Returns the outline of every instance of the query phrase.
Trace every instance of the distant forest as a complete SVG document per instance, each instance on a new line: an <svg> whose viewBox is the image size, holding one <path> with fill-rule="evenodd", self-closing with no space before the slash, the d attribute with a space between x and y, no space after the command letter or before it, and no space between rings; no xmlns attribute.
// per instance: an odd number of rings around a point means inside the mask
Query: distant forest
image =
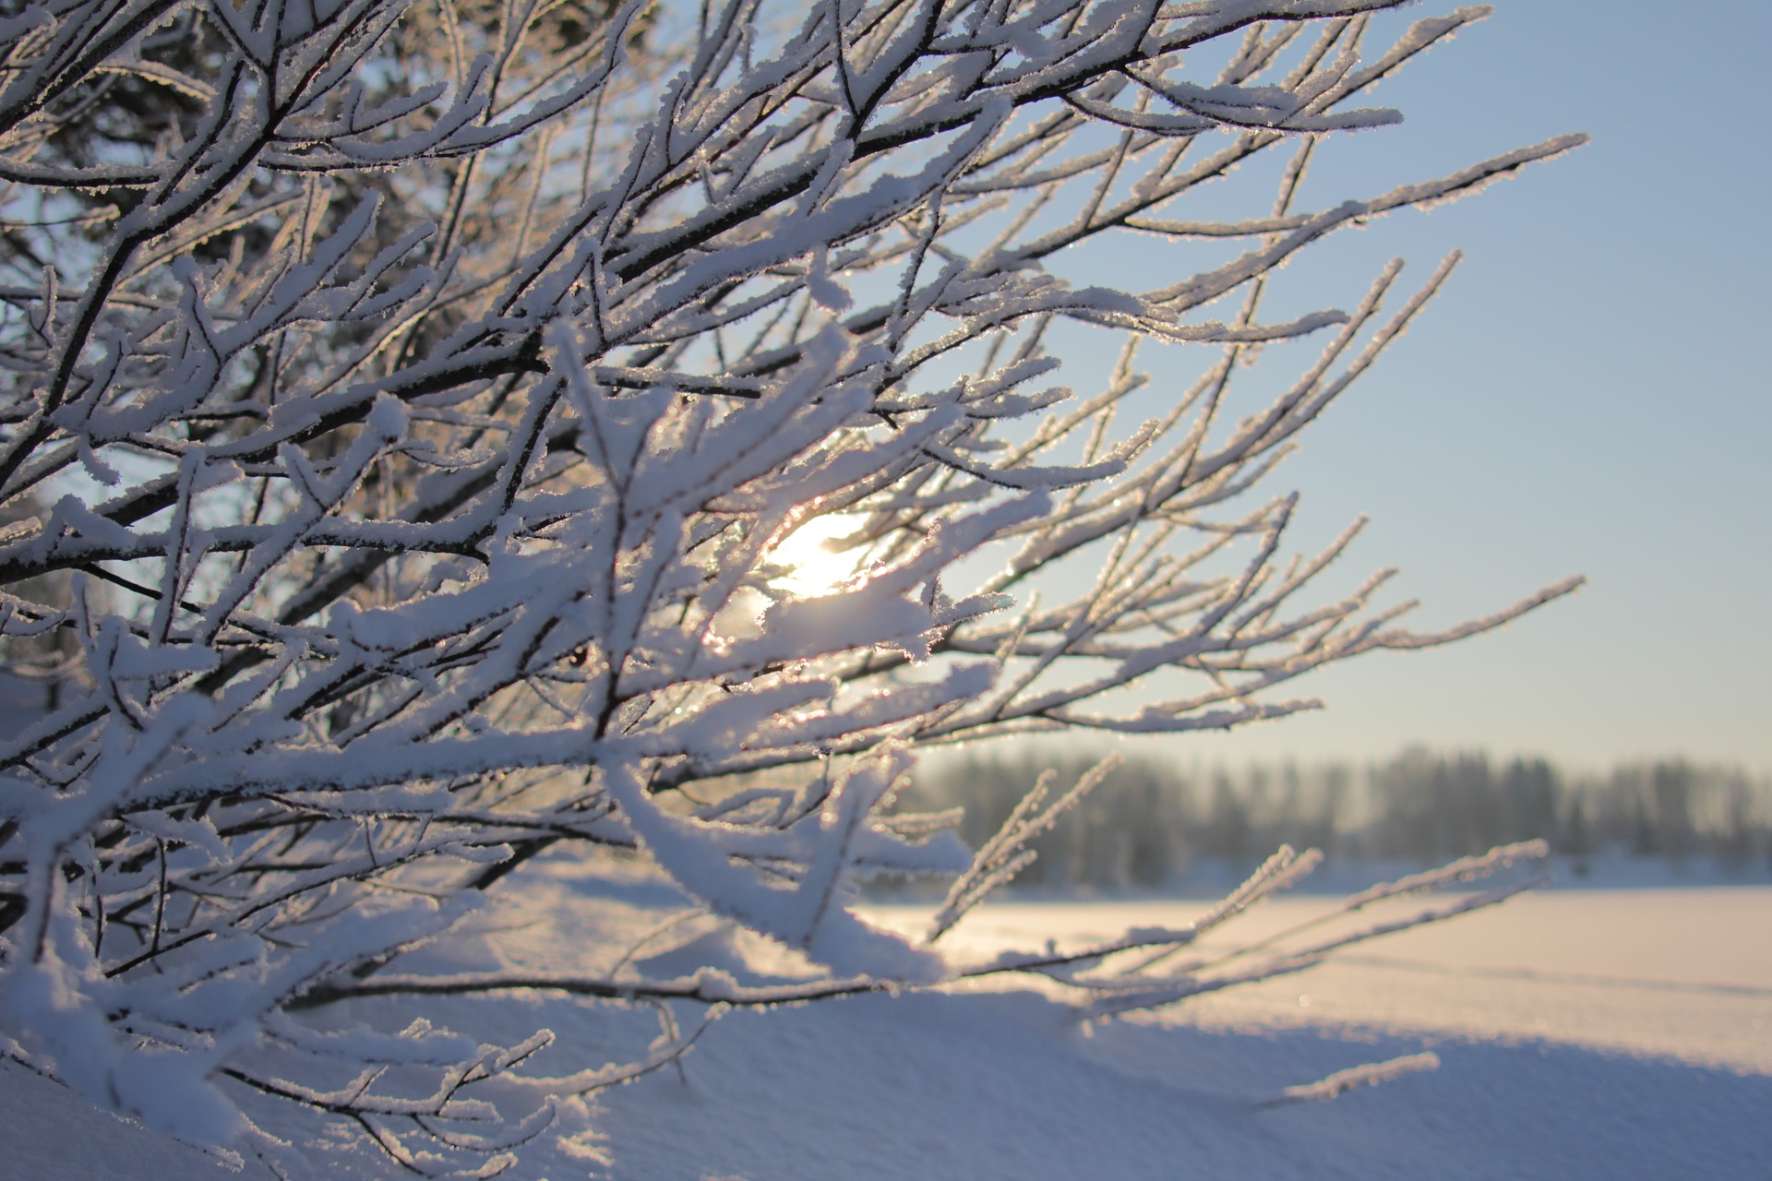
<svg viewBox="0 0 1772 1181"><path fill-rule="evenodd" d="M1322 848L1332 859L1438 862L1516 840L1544 837L1580 871L1589 859L1602 855L1665 859L1677 867L1709 861L1729 873L1761 875L1772 870L1772 780L1735 769L1674 760L1622 765L1602 774L1572 774L1545 760L1409 749L1391 759L1362 766L1339 764L1188 768L1129 758L1038 842L1039 859L1016 879L1022 885L1156 888L1181 877L1204 858L1250 864L1283 843ZM957 758L926 764L904 801L908 807L966 806L962 833L974 847L994 832L1044 768L1056 768L1055 793L1068 789L1095 759L1030 756L1022 759Z"/></svg>

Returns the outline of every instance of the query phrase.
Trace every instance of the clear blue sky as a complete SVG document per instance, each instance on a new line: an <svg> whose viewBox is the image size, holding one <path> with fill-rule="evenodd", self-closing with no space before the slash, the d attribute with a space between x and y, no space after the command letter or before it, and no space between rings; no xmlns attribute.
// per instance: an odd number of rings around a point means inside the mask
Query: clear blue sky
<svg viewBox="0 0 1772 1181"><path fill-rule="evenodd" d="M1287 309L1353 303L1384 260L1401 254L1418 283L1453 246L1468 254L1450 286L1379 367L1318 425L1269 488L1303 490L1302 540L1324 539L1362 511L1373 517L1352 572L1398 563L1402 595L1426 600L1418 622L1437 625L1495 608L1570 572L1589 575L1588 588L1501 633L1428 653L1375 655L1296 684L1297 694L1326 697L1329 711L1230 734L1187 739L1185 754L1206 759L1366 757L1412 742L1545 754L1586 766L1646 755L1681 754L1772 769L1772 522L1772 403L1764 356L1772 328L1772 237L1763 227L1772 181L1763 55L1772 42L1772 3L1738 0L1669 5L1636 0L1506 0L1494 14L1377 91L1374 101L1402 108L1407 124L1330 143L1305 192L1307 209L1429 177L1565 131L1589 131L1594 142L1573 155L1436 212L1391 217L1285 272ZM1128 241L1103 261L1117 267L1149 265L1151 247ZM1409 21L1450 7L1422 4L1405 10Z"/></svg>

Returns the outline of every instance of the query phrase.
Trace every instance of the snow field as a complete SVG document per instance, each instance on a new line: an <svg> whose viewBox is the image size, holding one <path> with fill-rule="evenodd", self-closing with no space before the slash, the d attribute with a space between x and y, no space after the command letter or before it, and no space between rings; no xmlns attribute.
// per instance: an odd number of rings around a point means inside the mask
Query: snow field
<svg viewBox="0 0 1772 1181"><path fill-rule="evenodd" d="M1772 1161L1772 1054L1767 1046L1772 950L1757 934L1772 906L1772 888L1551 892L1369 945L1349 961L1124 1021L1085 1023L1055 996L1018 984L730 1012L711 1024L683 1063L563 1105L560 1118L506 1176L553 1181L773 1181L928 1178L1070 1181L1075 1178L1766 1178ZM639 882L619 890L556 865L459 960L422 968L576 970L583 949L623 946L654 980L709 963L754 981L795 977L806 965L702 917L640 942L676 905L668 891ZM184 1145L90 1109L52 1084L5 1065L0 1094L13 1117L0 1172L5 1178L198 1178L236 1174ZM544 993L520 1000L497 996L426 1000L433 1019L513 1042L542 1025L557 1035L536 1066L557 1075L639 1055L660 1030L656 1011ZM950 956L987 956L1042 929L1064 942L1144 923L1184 921L1200 902L993 903L955 930ZM254 1116L301 1142L312 1178L386 1178L401 1170L337 1126L321 1136L268 1105ZM1322 1102L1270 1105L1284 1090L1355 1066L1429 1049L1443 1066ZM1324 899L1272 901L1225 930L1224 939L1255 940L1312 915ZM357 1000L328 1022L398 1029L412 1016L409 998ZM870 919L909 922L911 908L870 908ZM674 1006L678 1022L693 1029L697 1007Z"/></svg>

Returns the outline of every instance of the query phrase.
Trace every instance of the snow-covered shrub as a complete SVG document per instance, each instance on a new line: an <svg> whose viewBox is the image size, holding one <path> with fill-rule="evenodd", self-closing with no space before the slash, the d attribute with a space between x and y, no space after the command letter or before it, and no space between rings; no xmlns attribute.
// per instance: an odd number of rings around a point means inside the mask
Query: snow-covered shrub
<svg viewBox="0 0 1772 1181"><path fill-rule="evenodd" d="M1305 593L1358 532L1296 559L1282 547L1296 498L1259 490L1296 435L1351 385L1441 286L1454 259L1395 304L1399 264L1382 270L1348 310L1266 319L1262 299L1275 268L1336 230L1463 194L1578 144L1564 136L1405 187L1315 208L1299 201L1306 164L1338 135L1395 121L1363 95L1482 12L1428 18L1370 52L1369 16L1402 0L860 0L601 5L380 0L43 0L0 15L0 209L6 216L0 332L0 630L9 671L56 687L0 737L0 1018L7 1053L178 1134L279 1151L241 1106L281 1099L351 1123L417 1170L505 1157L547 1114L487 1130L543 1036L497 1047L418 1019L404 1029L329 1035L304 1015L358 996L570 987L578 996L758 1004L1033 970L1085 987L1099 1013L1153 1005L1309 961L1329 944L1214 976L1176 951L1313 864L1285 850L1203 922L1089 949L955 965L935 941L1028 858L1027 841L1089 789L1037 790L975 854L951 834L956 817L898 811L892 799L924 748L1058 730L1164 735L1279 717L1312 705L1271 691L1331 661L1469 637L1574 588L1571 580L1448 632L1412 633L1376 601L1385 573L1336 598ZM702 908L802 954L818 974L788 987L745 984L712 969L670 980L533 977L514 970L425 981L402 967L551 855L595 849L639 854ZM853 911L851 884L883 871L953 878L921 941L876 929ZM1282 158L1273 205L1234 219L1188 219L1189 199L1229 171ZM1150 268L1113 289L1066 281L1059 262L1123 233L1149 242ZM1244 403L1231 391L1254 349L1310 335L1324 343L1294 380ZM1124 343L1098 390L1055 385L1065 323ZM670 1060L692 1035L667 1037L640 1061L551 1081L580 1091ZM1535 854L1523 846L1451 868L1455 878ZM821 529L847 558L789 558ZM1206 359L1191 385L1166 375L1185 351ZM432 1075L422 1089L380 1087L387 1072ZM1164 361L1153 390L1138 350Z"/></svg>

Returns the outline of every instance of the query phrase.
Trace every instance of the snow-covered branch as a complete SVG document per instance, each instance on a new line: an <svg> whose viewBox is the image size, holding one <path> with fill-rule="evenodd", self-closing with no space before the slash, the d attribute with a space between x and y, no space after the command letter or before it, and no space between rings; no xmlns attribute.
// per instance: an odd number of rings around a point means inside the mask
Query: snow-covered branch
<svg viewBox="0 0 1772 1181"><path fill-rule="evenodd" d="M1481 13L1430 18L1369 52L1370 16L1403 1L843 0L790 11L748 0L707 4L246 3L66 0L0 18L0 580L0 659L48 688L45 707L0 731L0 1023L11 1050L105 1102L199 1139L257 1135L236 1109L247 1090L346 1119L417 1171L501 1154L534 1130L468 1134L470 1084L517 1074L541 1043L486 1048L420 1026L342 1047L291 1017L325 999L444 988L558 988L566 983L512 974L426 986L386 965L444 940L548 851L642 856L706 911L792 948L827 974L794 996L928 985L982 972L1040 971L1092 989L1102 1010L1173 1000L1231 977L1131 973L1110 988L1082 968L1142 948L1154 963L1310 866L1284 856L1199 930L971 969L857 916L854 884L878 873L953 877L930 942L1026 864L1032 839L1094 782L1047 802L1045 785L975 854L948 831L954 819L896 813L897 793L924 747L1044 731L1173 734L1254 723L1317 705L1274 692L1316 668L1366 653L1462 640L1575 589L1571 579L1450 630L1406 631L1378 573L1343 595L1311 595L1358 528L1314 554L1290 554L1295 495L1266 490L1274 465L1423 310L1455 260L1397 303L1398 263L1338 307L1269 317L1262 297L1281 266L1342 229L1457 198L1577 146L1567 135L1388 191L1309 210L1297 198L1311 158L1400 116L1355 100ZM1272 208L1230 221L1190 215L1189 200L1234 169L1271 156L1283 165ZM690 985L622 978L577 988L589 996L740 1003L795 999L707 976ZM1063 322L1119 334L1125 350L1098 390L1057 385ZM1151 272L1108 287L1066 280L1058 262L1124 234L1146 243ZM1322 352L1276 394L1241 397L1254 349L1312 336ZM380 1085L391 1066L438 1072L424 1098ZM347 1082L301 1082L312 1058L360 1058ZM673 1062L695 1036L669 1030L634 1070ZM837 553L795 560L796 540L834 522ZM620 1064L569 1070L577 1090L627 1078ZM1199 381L1172 378L1179 349L1201 357Z"/></svg>

